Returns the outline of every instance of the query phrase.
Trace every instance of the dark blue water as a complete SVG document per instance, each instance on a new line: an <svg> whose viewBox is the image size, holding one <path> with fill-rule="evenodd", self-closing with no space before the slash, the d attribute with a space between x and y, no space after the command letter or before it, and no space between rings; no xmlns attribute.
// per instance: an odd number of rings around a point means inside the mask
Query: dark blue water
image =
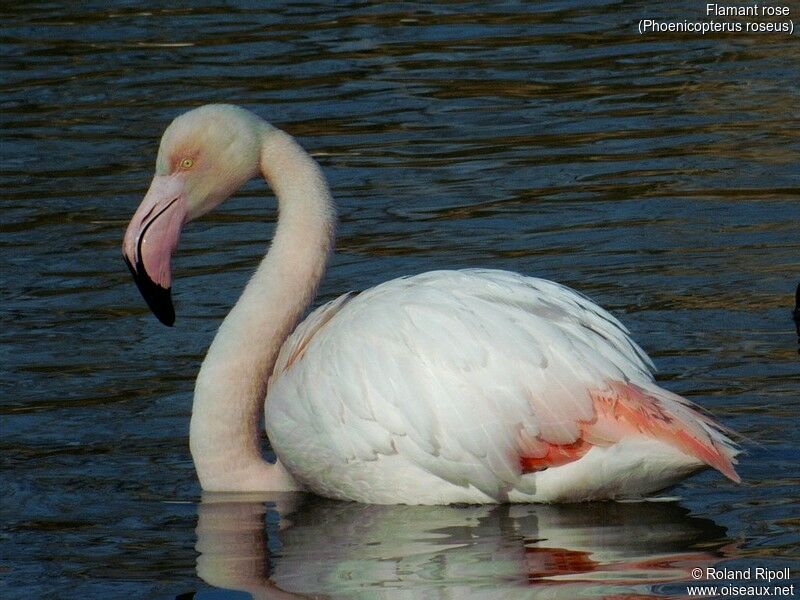
<svg viewBox="0 0 800 600"><path fill-rule="evenodd" d="M208 1L169 10L149 2L19 3L1 8L2 299L0 595L4 598L243 597L222 589L246 590L257 598L280 598L283 592L348 598L687 597L692 568L800 568L800 356L791 311L800 271L800 53L796 35L637 35L640 18L699 19L704 8L696 3L539 2L459 3L304 2L269 8L262 3ZM314 499L201 497L187 448L193 378L212 336L266 247L275 218L275 203L256 181L217 212L186 229L174 265L177 327L166 330L148 312L119 257L122 232L148 184L161 131L175 114L212 100L243 104L296 136L321 162L342 213L337 251L317 302L400 275L443 267L489 266L555 279L591 296L622 319L658 365L663 385L696 401L746 438L739 487L709 471L677 487L675 503L566 507L371 507Z"/></svg>

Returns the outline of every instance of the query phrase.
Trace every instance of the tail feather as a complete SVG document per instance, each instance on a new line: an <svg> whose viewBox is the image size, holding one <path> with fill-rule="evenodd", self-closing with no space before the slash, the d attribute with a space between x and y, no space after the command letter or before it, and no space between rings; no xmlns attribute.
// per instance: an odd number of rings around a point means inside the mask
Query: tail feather
<svg viewBox="0 0 800 600"><path fill-rule="evenodd" d="M646 388L630 383L612 382L606 390L593 392L592 397L596 410L596 420L585 427L586 437L590 439L599 435L607 439L611 431L620 437L633 431L654 437L672 445L719 471L734 482L742 481L734 469L739 448L725 433L729 432L710 417L700 412L686 399L654 386Z"/></svg>
<svg viewBox="0 0 800 600"><path fill-rule="evenodd" d="M567 441L548 439L540 434L532 436L522 429L518 435L519 463L522 473L529 473L563 465L581 459L593 446L608 447L626 438L638 435L658 439L716 469L734 482L742 481L734 469L739 448L727 435L733 434L685 398L652 385L645 388L629 382L614 381L607 384L605 388L590 392L595 411L592 420L578 421L578 433L575 439Z"/></svg>

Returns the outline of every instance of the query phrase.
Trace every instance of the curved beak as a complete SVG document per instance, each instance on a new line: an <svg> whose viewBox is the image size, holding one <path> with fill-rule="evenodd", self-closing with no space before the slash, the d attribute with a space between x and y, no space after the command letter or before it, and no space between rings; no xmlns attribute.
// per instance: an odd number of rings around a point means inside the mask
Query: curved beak
<svg viewBox="0 0 800 600"><path fill-rule="evenodd" d="M183 180L175 176L155 176L149 189L129 224L123 240L123 256L138 288L154 315L165 325L172 326L176 319L171 297L171 257L177 245L182 228L187 219L188 211Z"/></svg>

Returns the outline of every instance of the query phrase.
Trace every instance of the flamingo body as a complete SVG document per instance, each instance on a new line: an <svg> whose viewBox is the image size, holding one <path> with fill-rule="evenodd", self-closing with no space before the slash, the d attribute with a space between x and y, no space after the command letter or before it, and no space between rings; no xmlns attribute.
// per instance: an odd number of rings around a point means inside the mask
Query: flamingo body
<svg viewBox="0 0 800 600"><path fill-rule="evenodd" d="M301 323L301 316L312 301L333 246L336 211L325 178L316 162L289 136L248 111L229 105L206 105L176 118L163 135L151 186L129 225L123 241L124 258L149 306L163 323L173 325L171 258L185 222L207 213L260 171L278 198L279 218L270 249L218 331L197 375L189 441L200 483L208 491L273 491L307 489L329 497L375 503L442 504L458 502L561 502L639 497L669 486L697 470L711 466L738 482L733 466L737 449L713 419L697 411L688 401L654 384L652 363L615 318L575 291L545 280L494 270L437 271L393 280L356 295L345 295L315 310ZM279 462L266 463L260 449L261 414Z"/></svg>
<svg viewBox="0 0 800 600"><path fill-rule="evenodd" d="M283 464L306 487L324 496L375 503L446 504L456 502L565 502L599 499L640 497L671 485L705 466L701 454L730 473L731 446L713 423L696 413L685 400L658 388L653 382L651 362L614 317L575 291L549 281L496 270L436 271L389 281L353 297L345 295L313 312L286 341L276 362L266 402L266 423L270 441ZM652 425L653 415L608 415L606 397L622 404L626 389L637 390L679 426L677 432ZM680 434L691 430L695 445L682 447Z"/></svg>

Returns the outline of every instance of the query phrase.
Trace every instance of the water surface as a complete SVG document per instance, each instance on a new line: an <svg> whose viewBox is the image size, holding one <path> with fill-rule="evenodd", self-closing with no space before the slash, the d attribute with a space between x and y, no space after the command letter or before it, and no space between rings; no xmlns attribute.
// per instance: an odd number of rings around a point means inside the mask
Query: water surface
<svg viewBox="0 0 800 600"><path fill-rule="evenodd" d="M343 597L683 597L695 565L798 567L800 365L790 312L800 272L800 48L795 37L638 36L635 24L656 10L641 2L439 3L307 2L267 8L261 3L211 1L169 10L150 2L20 3L2 8L2 242L2 512L0 582L3 597L238 597L229 588L277 598L282 591ZM586 293L620 317L656 362L663 385L698 402L747 439L740 487L707 472L673 490L680 503L570 507L366 507L314 499L202 498L186 443L193 383L203 352L265 249L274 224L276 206L261 182L253 182L217 212L186 229L174 263L177 327L166 330L148 313L119 256L121 233L150 181L159 135L171 118L189 108L211 101L243 104L296 136L321 162L341 211L338 247L317 303L389 278L436 268L492 267L554 279ZM679 2L657 8L662 19L700 17L697 3Z"/></svg>

